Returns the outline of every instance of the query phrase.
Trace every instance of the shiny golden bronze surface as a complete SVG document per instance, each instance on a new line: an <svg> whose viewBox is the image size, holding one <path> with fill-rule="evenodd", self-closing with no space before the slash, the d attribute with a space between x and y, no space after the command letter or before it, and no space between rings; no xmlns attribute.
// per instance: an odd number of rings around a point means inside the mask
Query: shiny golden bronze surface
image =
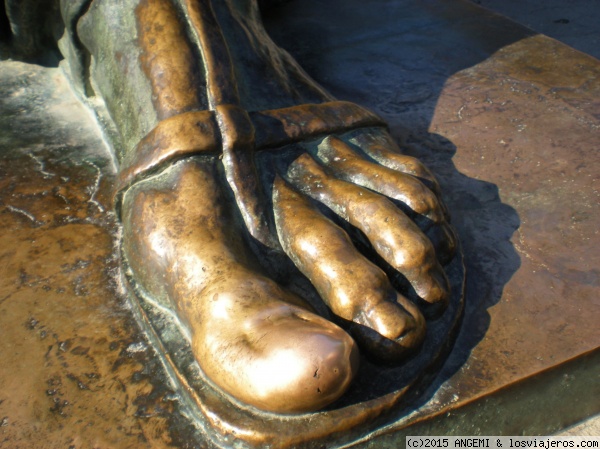
<svg viewBox="0 0 600 449"><path fill-rule="evenodd" d="M494 433L511 429L511 413L489 420L491 410L511 410L496 390L514 391L510 403L564 404L564 397L579 397L578 410L562 412L560 424L535 422L536 413L521 414L516 427L540 433L593 411L593 386L578 388L585 373L573 359L598 348L594 277L594 215L589 209L595 160L587 157L598 141L592 131L598 62L542 37L531 37L521 29L470 6L439 1L431 12L403 2L403 14L426 23L430 32L413 31L422 41L420 53L386 51L415 71L386 73L398 87L427 73L430 92L413 89L425 101L392 102L386 82L353 84L350 74L328 69L342 99L350 88L390 123L394 138L409 144L401 155L370 113L356 119L349 103L335 103L312 84L304 92L295 68L274 83L307 99L301 106L278 92L270 105L252 106L247 84L254 66L212 72L209 84L225 78L240 85L238 94L211 89L209 111L186 111L187 105L206 100L184 79L165 86L159 78L176 56L198 64L200 57L161 53L147 33L131 44L147 52L132 58L108 58L103 70L114 62L117 74L126 66L131 80L146 79L148 91L129 94L127 77L115 95L101 80L93 86L104 98L126 145L115 150L130 172L118 176L91 116L73 97L60 70L2 62L2 153L0 164L3 275L0 287L0 328L10 330L0 351L6 367L0 370L0 435L3 446L91 447L336 446L392 447L409 429ZM477 40L455 33L446 43L438 17L445 15L471 31L485 23L504 27L506 43L487 38L491 58L482 62ZM461 238L469 271L467 309L456 345L434 381L428 376L451 347L462 291L461 261L452 258L457 242L447 220L450 214ZM382 63L354 60L348 46L333 44L350 36L332 33L332 50L321 52L323 67L335 67L335 58L350 58L357 68ZM148 1L135 10L138 30L145 24L168 24L173 12L146 14L162 4ZM203 4L214 3L213 19L224 20L223 2L175 2L202 27ZM122 189L122 234L110 204L116 185ZM165 44L202 38L161 28ZM363 42L364 54L373 54L370 45L395 48L398 43L377 37ZM217 155L227 137L233 171L227 173ZM82 24L97 23L106 2L96 1ZM361 15L367 29L401 23ZM545 371L536 388L518 389L518 382ZM134 106L151 105L136 126L129 126ZM437 57L447 44L462 50L452 61ZM125 33L99 53L113 56L127 37ZM258 159L250 172L237 171L235 165L253 155ZM571 377L558 376L549 393L538 390L564 367ZM295 16L297 26L314 19L309 8ZM414 156L423 157L440 178L439 184ZM416 354L397 365L380 364L408 353ZM264 248L247 235L267 235ZM234 8L231 16L247 25L250 21ZM234 63L244 45L229 50ZM248 183L262 186L255 192L243 190ZM150 49L167 60L151 60ZM359 364L353 336L363 354ZM570 182L555 186L562 173ZM295 29L281 21L292 39ZM438 202L442 191L449 207ZM211 49L222 44L209 38Z"/></svg>

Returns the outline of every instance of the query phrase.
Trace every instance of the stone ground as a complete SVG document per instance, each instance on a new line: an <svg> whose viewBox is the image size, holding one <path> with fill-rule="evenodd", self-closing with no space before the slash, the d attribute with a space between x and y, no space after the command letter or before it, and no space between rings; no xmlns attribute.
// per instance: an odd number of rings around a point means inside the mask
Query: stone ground
<svg viewBox="0 0 600 449"><path fill-rule="evenodd" d="M600 3L596 0L549 0L542 3L535 0L472 0L473 2L510 18L537 31L569 45L576 49L600 59ZM560 433L560 435L600 435L600 415L588 419Z"/></svg>
<svg viewBox="0 0 600 449"><path fill-rule="evenodd" d="M600 3L596 0L549 0L542 2L535 0L471 0L475 3L508 17L541 33L545 34L588 54L600 59Z"/></svg>

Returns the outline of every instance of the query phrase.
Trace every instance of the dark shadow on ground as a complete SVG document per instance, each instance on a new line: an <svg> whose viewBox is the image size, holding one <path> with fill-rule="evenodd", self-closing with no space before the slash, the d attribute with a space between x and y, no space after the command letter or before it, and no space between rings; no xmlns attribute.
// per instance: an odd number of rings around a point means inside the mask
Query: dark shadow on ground
<svg viewBox="0 0 600 449"><path fill-rule="evenodd" d="M472 350L485 335L491 321L487 310L501 299L504 286L520 266L520 259L509 239L521 223L514 208L501 202L497 185L465 176L457 170L452 160L456 150L454 144L443 137L428 132L443 85L455 73L484 61L499 49L531 35L530 31L467 2L446 0L442 1L382 0L369 2L336 0L307 0L288 2L266 11L264 18L267 29L275 42L290 52L310 75L339 99L353 101L366 106L378 113L389 123L391 132L407 153L419 157L433 170L440 182L463 248L467 273L465 314L457 341L443 368L431 383L422 386L426 391L417 391L411 409L424 403L466 362ZM374 385L373 394L384 394L391 391L391 385Z"/></svg>

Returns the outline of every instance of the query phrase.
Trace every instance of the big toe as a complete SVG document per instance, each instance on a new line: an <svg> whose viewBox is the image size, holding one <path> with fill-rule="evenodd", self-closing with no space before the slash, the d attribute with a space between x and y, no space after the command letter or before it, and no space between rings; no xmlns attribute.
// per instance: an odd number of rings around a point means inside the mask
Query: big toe
<svg viewBox="0 0 600 449"><path fill-rule="evenodd" d="M195 340L196 346L204 358L203 368L212 380L237 399L263 410L278 413L301 413L320 409L339 398L348 388L358 367L358 349L351 337L336 325L322 318L291 305L285 304L261 311L253 318L233 327L244 331L236 339L222 339L222 345L206 344L215 340L214 336Z"/></svg>
<svg viewBox="0 0 600 449"><path fill-rule="evenodd" d="M337 399L349 386L357 366L358 354L356 346L349 336L339 328L305 325L298 323L289 323L271 334L265 344L270 347L261 359L248 368L248 377L252 383L255 395L272 409L282 412L299 412L319 409Z"/></svg>

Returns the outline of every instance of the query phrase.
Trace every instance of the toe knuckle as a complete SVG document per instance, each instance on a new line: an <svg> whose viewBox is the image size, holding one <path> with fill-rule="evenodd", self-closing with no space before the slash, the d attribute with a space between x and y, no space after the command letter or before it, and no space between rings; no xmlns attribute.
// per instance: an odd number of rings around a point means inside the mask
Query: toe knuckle
<svg viewBox="0 0 600 449"><path fill-rule="evenodd" d="M404 245L397 261L399 265L408 268L414 268L423 264L428 257L431 250L431 243L423 236L416 236Z"/></svg>

